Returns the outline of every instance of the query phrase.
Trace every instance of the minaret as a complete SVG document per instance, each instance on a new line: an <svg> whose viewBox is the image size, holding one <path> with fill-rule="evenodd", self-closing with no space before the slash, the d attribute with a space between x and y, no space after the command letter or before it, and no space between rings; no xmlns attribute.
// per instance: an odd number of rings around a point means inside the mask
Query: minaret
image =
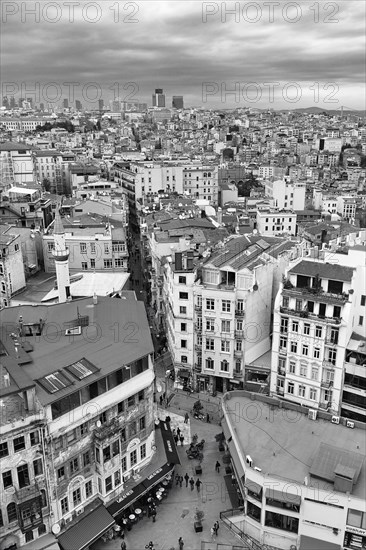
<svg viewBox="0 0 366 550"><path fill-rule="evenodd" d="M59 303L65 302L71 297L70 292L69 261L69 249L66 248L65 233L58 207L55 216L53 233L54 237L54 249L52 253L55 260L56 274L58 290Z"/></svg>

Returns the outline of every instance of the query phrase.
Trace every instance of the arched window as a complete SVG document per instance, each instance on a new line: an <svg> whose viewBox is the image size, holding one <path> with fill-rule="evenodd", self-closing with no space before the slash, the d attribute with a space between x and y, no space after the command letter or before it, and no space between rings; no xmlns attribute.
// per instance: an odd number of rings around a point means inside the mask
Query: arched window
<svg viewBox="0 0 366 550"><path fill-rule="evenodd" d="M43 488L40 492L41 494L41 506L42 508L47 507L47 501L46 492Z"/></svg>
<svg viewBox="0 0 366 550"><path fill-rule="evenodd" d="M17 513L16 504L13 502L11 502L7 507L8 522L10 523L17 520Z"/></svg>

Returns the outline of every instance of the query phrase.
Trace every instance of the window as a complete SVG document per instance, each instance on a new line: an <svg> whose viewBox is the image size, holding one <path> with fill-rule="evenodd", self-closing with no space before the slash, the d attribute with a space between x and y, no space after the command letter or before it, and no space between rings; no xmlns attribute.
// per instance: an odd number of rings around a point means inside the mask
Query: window
<svg viewBox="0 0 366 550"><path fill-rule="evenodd" d="M35 445L39 444L39 432L37 431L30 433L30 442L31 446L35 446Z"/></svg>
<svg viewBox="0 0 366 550"><path fill-rule="evenodd" d="M179 310L180 312L180 314L185 314L183 315L187 314L187 307L185 306L180 306Z"/></svg>
<svg viewBox="0 0 366 550"><path fill-rule="evenodd" d="M322 327L320 326L315 326L315 338L321 338L322 336Z"/></svg>
<svg viewBox="0 0 366 550"><path fill-rule="evenodd" d="M81 254L85 254L87 252L87 248L86 243L80 243L80 252Z"/></svg>
<svg viewBox="0 0 366 550"><path fill-rule="evenodd" d="M116 470L118 471L114 472L114 484L115 488L119 486L121 483L121 474L120 470Z"/></svg>
<svg viewBox="0 0 366 550"><path fill-rule="evenodd" d="M304 356L308 356L309 348L309 346L307 345L303 345L302 348L302 353Z"/></svg>
<svg viewBox="0 0 366 550"><path fill-rule="evenodd" d="M359 316L359 320L358 322L359 326L363 326L364 317L363 316Z"/></svg>
<svg viewBox="0 0 366 550"><path fill-rule="evenodd" d="M0 443L0 458L1 458L5 457L9 455L8 446L7 442L4 442Z"/></svg>
<svg viewBox="0 0 366 550"><path fill-rule="evenodd" d="M299 397L305 397L305 386L301 385L299 385L298 389L298 393Z"/></svg>
<svg viewBox="0 0 366 550"><path fill-rule="evenodd" d="M297 342L292 341L290 347L291 352L293 353L297 353Z"/></svg>
<svg viewBox="0 0 366 550"><path fill-rule="evenodd" d="M128 398L127 403L128 408L131 408L135 406L135 395L133 395Z"/></svg>
<svg viewBox="0 0 366 550"><path fill-rule="evenodd" d="M314 348L313 353L314 360L315 359L319 359L320 357L320 348Z"/></svg>
<svg viewBox="0 0 366 550"><path fill-rule="evenodd" d="M113 266L112 259L104 259L103 262L104 264L104 268L107 269L112 268Z"/></svg>
<svg viewBox="0 0 366 550"><path fill-rule="evenodd" d="M121 441L124 442L125 442L127 438L126 437L126 429L124 426L121 430L120 434L121 436Z"/></svg>
<svg viewBox="0 0 366 550"><path fill-rule="evenodd" d="M301 364L300 367L300 376L306 377L307 375L307 366Z"/></svg>
<svg viewBox="0 0 366 550"><path fill-rule="evenodd" d="M125 472L127 469L127 460L126 456L124 456L121 461L122 472Z"/></svg>
<svg viewBox="0 0 366 550"><path fill-rule="evenodd" d="M109 254L110 250L109 248L109 244L107 243L105 243L104 246L104 252L105 254Z"/></svg>
<svg viewBox="0 0 366 550"><path fill-rule="evenodd" d="M181 348L187 348L187 340L183 339L181 341Z"/></svg>
<svg viewBox="0 0 366 550"><path fill-rule="evenodd" d="M85 485L85 495L87 499L91 497L93 494L93 489L92 482L90 479Z"/></svg>
<svg viewBox="0 0 366 550"><path fill-rule="evenodd" d="M215 301L212 299L206 299L206 309L209 310L214 311L215 307Z"/></svg>
<svg viewBox="0 0 366 550"><path fill-rule="evenodd" d="M366 529L366 513L359 510L349 509L348 508L347 525L352 526L357 528Z"/></svg>
<svg viewBox="0 0 366 550"><path fill-rule="evenodd" d="M122 401L123 402L119 402L117 406L117 413L120 414L124 412L124 402Z"/></svg>
<svg viewBox="0 0 366 550"><path fill-rule="evenodd" d="M142 461L145 457L146 459L146 445L145 443L140 446L140 457Z"/></svg>
<svg viewBox="0 0 366 550"><path fill-rule="evenodd" d="M88 424L87 422L80 425L80 434L81 436L85 436L88 432Z"/></svg>
<svg viewBox="0 0 366 550"><path fill-rule="evenodd" d="M214 332L215 330L215 320L213 319L206 319L206 331L210 331Z"/></svg>
<svg viewBox="0 0 366 550"><path fill-rule="evenodd" d="M104 463L108 462L111 458L111 452L110 445L109 445L103 448L103 463Z"/></svg>
<svg viewBox="0 0 366 550"><path fill-rule="evenodd" d="M145 398L145 392L146 391L142 390L138 392L137 397L139 402L143 401Z"/></svg>
<svg viewBox="0 0 366 550"><path fill-rule="evenodd" d="M69 444L76 440L76 430L70 430L72 431L68 432L66 437L67 439L67 443Z"/></svg>
<svg viewBox="0 0 366 550"><path fill-rule="evenodd" d="M43 468L42 459L40 458L33 461L34 477L35 475L35 477L43 474Z"/></svg>
<svg viewBox="0 0 366 550"><path fill-rule="evenodd" d="M70 471L70 475L72 475L78 471L79 467L78 461L78 457L77 457L73 459L69 462Z"/></svg>
<svg viewBox="0 0 366 550"><path fill-rule="evenodd" d="M229 366L228 361L225 360L220 362L220 370L224 372L228 372L229 368Z"/></svg>
<svg viewBox="0 0 366 550"><path fill-rule="evenodd" d="M228 353L230 352L230 341L226 340L221 340L221 352Z"/></svg>
<svg viewBox="0 0 366 550"><path fill-rule="evenodd" d="M144 416L139 419L139 428L140 430L144 430L146 427L146 417Z"/></svg>
<svg viewBox="0 0 366 550"><path fill-rule="evenodd" d="M303 331L304 335L309 335L310 333L310 324L306 323L304 323L304 329Z"/></svg>
<svg viewBox="0 0 366 550"><path fill-rule="evenodd" d="M84 452L82 456L83 463L83 467L84 467L88 466L91 462L90 457L90 452L88 451L86 452Z"/></svg>
<svg viewBox="0 0 366 550"><path fill-rule="evenodd" d="M310 388L309 395L309 399L312 400L317 400L317 390L314 388Z"/></svg>
<svg viewBox="0 0 366 550"><path fill-rule="evenodd" d="M328 352L328 361L335 365L336 364L337 352L335 349L329 349Z"/></svg>
<svg viewBox="0 0 366 550"><path fill-rule="evenodd" d="M12 502L8 504L7 509L8 522L11 523L17 520L17 511L16 504L13 502Z"/></svg>
<svg viewBox="0 0 366 550"><path fill-rule="evenodd" d="M4 489L13 486L12 475L11 471L9 470L10 471L6 471L2 474Z"/></svg>
<svg viewBox="0 0 366 550"><path fill-rule="evenodd" d="M96 244L94 243L90 243L90 250L91 254L95 254L96 252Z"/></svg>
<svg viewBox="0 0 366 550"><path fill-rule="evenodd" d="M312 367L311 370L311 379L317 381L319 376L319 371L318 367Z"/></svg>
<svg viewBox="0 0 366 550"><path fill-rule="evenodd" d="M298 332L299 328L299 323L297 321L293 321L292 324L292 331L294 332Z"/></svg>
<svg viewBox="0 0 366 550"><path fill-rule="evenodd" d="M20 489L30 485L29 473L28 466L29 465L25 464L20 466L17 469L18 481Z"/></svg>
<svg viewBox="0 0 366 550"><path fill-rule="evenodd" d="M281 318L280 329L280 333L287 333L288 331L288 319L286 318Z"/></svg>
<svg viewBox="0 0 366 550"><path fill-rule="evenodd" d="M186 284L186 277L184 276L179 276L178 279L179 284Z"/></svg>
<svg viewBox="0 0 366 550"><path fill-rule="evenodd" d="M296 363L294 361L290 361L289 364L289 373L294 374L296 374Z"/></svg>
<svg viewBox="0 0 366 550"><path fill-rule="evenodd" d="M68 513L69 509L68 499L69 498L65 497L61 499L60 503L61 507L61 511L62 515L64 515Z"/></svg>
<svg viewBox="0 0 366 550"><path fill-rule="evenodd" d="M295 308L297 311L301 311L302 309L302 307L303 303L301 299L296 299Z"/></svg>
<svg viewBox="0 0 366 550"><path fill-rule="evenodd" d="M206 338L206 350L212 350L210 351L214 350L214 339L212 338Z"/></svg>
<svg viewBox="0 0 366 550"><path fill-rule="evenodd" d="M225 312L230 312L231 310L231 301L229 300L222 300L222 311Z"/></svg>
<svg viewBox="0 0 366 550"><path fill-rule="evenodd" d="M81 502L81 490L80 488L76 488L78 489L74 490L72 494L73 502L74 507L78 506Z"/></svg>
<svg viewBox="0 0 366 550"><path fill-rule="evenodd" d="M242 342L241 340L237 340L235 344L235 350L241 352L242 350Z"/></svg>
<svg viewBox="0 0 366 550"><path fill-rule="evenodd" d="M22 436L18 437L13 440L14 451L15 453L25 449L25 438Z"/></svg>
<svg viewBox="0 0 366 550"><path fill-rule="evenodd" d="M294 384L292 383L288 383L287 390L289 394L294 394Z"/></svg>
<svg viewBox="0 0 366 550"><path fill-rule="evenodd" d="M289 306L289 298L287 297L283 297L282 300L282 307L284 308L288 308Z"/></svg>
<svg viewBox="0 0 366 550"><path fill-rule="evenodd" d="M182 300L188 300L188 292L179 292L179 299Z"/></svg>
<svg viewBox="0 0 366 550"><path fill-rule="evenodd" d="M287 338L283 337L280 337L279 344L280 350L281 348L283 349L287 349Z"/></svg>
<svg viewBox="0 0 366 550"><path fill-rule="evenodd" d="M181 332L186 332L187 330L187 323L181 323Z"/></svg>
<svg viewBox="0 0 366 550"><path fill-rule="evenodd" d="M108 413L104 412L99 415L99 419L102 424L105 424L107 421L107 414Z"/></svg>
<svg viewBox="0 0 366 550"><path fill-rule="evenodd" d="M129 432L129 436L131 437L136 435L137 431L136 421L131 421L128 428Z"/></svg>
<svg viewBox="0 0 366 550"><path fill-rule="evenodd" d="M362 307L366 305L366 295L362 295L361 298L361 305Z"/></svg>
<svg viewBox="0 0 366 550"><path fill-rule="evenodd" d="M81 262L81 269L87 271L88 269L88 263L86 262Z"/></svg>
<svg viewBox="0 0 366 550"><path fill-rule="evenodd" d="M65 467L63 466L57 469L57 479L58 481L62 481L65 477Z"/></svg>
<svg viewBox="0 0 366 550"><path fill-rule="evenodd" d="M135 465L137 462L137 450L133 450L130 454L130 465L131 467Z"/></svg>
<svg viewBox="0 0 366 550"><path fill-rule="evenodd" d="M206 361L206 368L212 370L214 369L214 363L213 359L209 358L207 358Z"/></svg>
<svg viewBox="0 0 366 550"><path fill-rule="evenodd" d="M106 493L110 492L113 488L112 480L112 476L108 476L105 481L105 491Z"/></svg>

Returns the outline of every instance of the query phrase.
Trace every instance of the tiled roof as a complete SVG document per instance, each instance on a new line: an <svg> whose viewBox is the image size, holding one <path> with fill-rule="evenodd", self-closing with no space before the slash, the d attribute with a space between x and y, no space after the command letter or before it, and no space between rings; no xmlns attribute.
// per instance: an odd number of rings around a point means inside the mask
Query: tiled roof
<svg viewBox="0 0 366 550"><path fill-rule="evenodd" d="M33 149L33 147L31 146L23 143L11 142L6 142L4 143L0 143L0 151L29 151Z"/></svg>
<svg viewBox="0 0 366 550"><path fill-rule="evenodd" d="M315 262L303 260L289 271L289 274L295 274L313 277L317 275L321 278L339 281L351 282L354 270L352 267L347 267L335 264Z"/></svg>

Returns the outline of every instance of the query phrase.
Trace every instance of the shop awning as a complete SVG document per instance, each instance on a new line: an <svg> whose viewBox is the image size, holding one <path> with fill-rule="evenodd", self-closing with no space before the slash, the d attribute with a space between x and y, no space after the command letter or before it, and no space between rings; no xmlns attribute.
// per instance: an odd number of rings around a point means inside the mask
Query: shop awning
<svg viewBox="0 0 366 550"><path fill-rule="evenodd" d="M239 385L241 384L241 381L235 379L231 379L229 380L230 384Z"/></svg>
<svg viewBox="0 0 366 550"><path fill-rule="evenodd" d="M247 489L259 495L260 494L262 490L262 486L251 480L247 479L244 484Z"/></svg>
<svg viewBox="0 0 366 550"><path fill-rule="evenodd" d="M230 501L233 509L237 509L240 506L236 487L234 486L231 475L225 475L224 478Z"/></svg>
<svg viewBox="0 0 366 550"><path fill-rule="evenodd" d="M115 521L111 515L104 506L99 506L83 518L76 524L59 536L58 541L61 550L83 550L90 546L94 542L98 540L115 522Z"/></svg>
<svg viewBox="0 0 366 550"><path fill-rule="evenodd" d="M190 371L186 370L181 370L178 372L178 376L181 378L185 378L188 379L190 376Z"/></svg>
<svg viewBox="0 0 366 550"><path fill-rule="evenodd" d="M163 441L165 451L168 464L180 464L180 461L175 441L173 435L171 431L170 424L164 421L160 421L159 426Z"/></svg>
<svg viewBox="0 0 366 550"><path fill-rule="evenodd" d="M144 494L146 493L146 489L142 483L141 483L121 494L118 499L109 506L108 507L108 512L115 518L118 514L131 505L137 500Z"/></svg>
<svg viewBox="0 0 366 550"><path fill-rule="evenodd" d="M300 506L301 502L301 497L298 495L290 494L286 494L285 492L278 490L268 488L266 491L266 498L272 499L276 500L280 502L292 504Z"/></svg>
<svg viewBox="0 0 366 550"><path fill-rule="evenodd" d="M173 465L169 464L165 464L165 465L155 471L142 482L142 484L146 490L145 493L157 484L162 480L163 480L165 476L171 472L174 467Z"/></svg>
<svg viewBox="0 0 366 550"><path fill-rule="evenodd" d="M228 445L229 449L235 469L240 478L245 475L243 467L241 463L239 454L233 441L231 441Z"/></svg>
<svg viewBox="0 0 366 550"><path fill-rule="evenodd" d="M300 550L341 550L341 545L325 541L302 535L301 534L300 545Z"/></svg>

